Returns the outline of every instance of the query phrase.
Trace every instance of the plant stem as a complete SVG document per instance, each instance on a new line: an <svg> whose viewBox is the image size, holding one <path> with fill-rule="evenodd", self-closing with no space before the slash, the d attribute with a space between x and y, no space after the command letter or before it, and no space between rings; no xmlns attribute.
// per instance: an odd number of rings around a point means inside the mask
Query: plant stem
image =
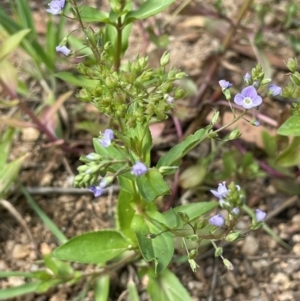
<svg viewBox="0 0 300 301"><path fill-rule="evenodd" d="M121 59L122 40L122 34L123 26L122 21L120 16L118 19L117 27L116 25L117 33L117 40L116 51L114 61L114 67L115 71L119 71Z"/></svg>

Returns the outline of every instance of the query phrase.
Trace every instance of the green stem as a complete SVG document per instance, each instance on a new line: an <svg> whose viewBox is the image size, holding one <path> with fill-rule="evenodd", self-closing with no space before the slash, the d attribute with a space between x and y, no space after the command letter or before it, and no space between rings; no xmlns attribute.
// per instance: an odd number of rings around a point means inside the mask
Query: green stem
<svg viewBox="0 0 300 301"><path fill-rule="evenodd" d="M240 119L246 114L247 110L244 110L240 115L234 118L231 122L216 130L213 132L215 133L219 132L225 129L231 125L233 124Z"/></svg>
<svg viewBox="0 0 300 301"><path fill-rule="evenodd" d="M121 59L122 40L122 34L123 26L122 21L120 16L118 19L117 27L116 25L117 33L117 41L115 57L114 63L114 67L115 71L119 71Z"/></svg>

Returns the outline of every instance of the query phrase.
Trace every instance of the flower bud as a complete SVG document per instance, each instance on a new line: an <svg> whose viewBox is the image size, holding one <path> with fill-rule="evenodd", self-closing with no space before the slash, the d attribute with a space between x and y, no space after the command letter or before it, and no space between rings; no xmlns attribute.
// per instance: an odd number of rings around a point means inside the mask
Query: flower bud
<svg viewBox="0 0 300 301"><path fill-rule="evenodd" d="M286 65L290 71L294 73L298 69L298 65L296 57L295 59L289 58L286 64Z"/></svg>
<svg viewBox="0 0 300 301"><path fill-rule="evenodd" d="M170 54L169 52L165 52L162 57L161 56L160 63L161 67L164 67L169 63L170 59Z"/></svg>
<svg viewBox="0 0 300 301"><path fill-rule="evenodd" d="M224 258L223 261L224 265L226 266L228 270L233 270L234 268L233 264L228 260Z"/></svg>
<svg viewBox="0 0 300 301"><path fill-rule="evenodd" d="M223 252L223 248L222 247L218 247L215 251L214 256L217 257L221 256Z"/></svg>

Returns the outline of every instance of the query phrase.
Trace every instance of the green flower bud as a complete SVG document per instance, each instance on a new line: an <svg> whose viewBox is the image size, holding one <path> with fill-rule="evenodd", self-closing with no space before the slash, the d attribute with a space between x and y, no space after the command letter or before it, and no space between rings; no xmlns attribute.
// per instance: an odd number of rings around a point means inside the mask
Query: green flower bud
<svg viewBox="0 0 300 301"><path fill-rule="evenodd" d="M228 138L226 139L229 140L233 140L238 138L242 135L239 130L240 129L236 129L234 130L230 133Z"/></svg>
<svg viewBox="0 0 300 301"><path fill-rule="evenodd" d="M139 67L140 65L141 70L145 69L148 63L148 57L143 57L139 59L138 61Z"/></svg>
<svg viewBox="0 0 300 301"><path fill-rule="evenodd" d="M217 120L218 122L219 115L219 111L215 111L214 115L213 115L211 123L212 125L216 124Z"/></svg>
<svg viewBox="0 0 300 301"><path fill-rule="evenodd" d="M240 237L240 233L238 232L234 232L229 234L225 237L225 240L229 242L233 242L234 241Z"/></svg>
<svg viewBox="0 0 300 301"><path fill-rule="evenodd" d="M80 90L79 93L76 94L76 96L80 101L87 102L91 101L91 96L85 88L84 88Z"/></svg>
<svg viewBox="0 0 300 301"><path fill-rule="evenodd" d="M77 168L77 169L79 173L85 173L89 168L90 167L86 165L82 165Z"/></svg>
<svg viewBox="0 0 300 301"><path fill-rule="evenodd" d="M176 74L175 77L177 79L182 79L183 77L187 77L187 74L184 72L180 72Z"/></svg>
<svg viewBox="0 0 300 301"><path fill-rule="evenodd" d="M271 81L271 79L267 78L266 78L261 81L261 85L265 85L270 83Z"/></svg>
<svg viewBox="0 0 300 301"><path fill-rule="evenodd" d="M176 88L175 93L174 92L175 99L179 99L183 97L185 94L185 92L182 88L178 87L180 88Z"/></svg>
<svg viewBox="0 0 300 301"><path fill-rule="evenodd" d="M98 172L101 167L100 165L95 165L93 166L89 166L89 168L84 172L87 174L94 174Z"/></svg>
<svg viewBox="0 0 300 301"><path fill-rule="evenodd" d="M294 83L295 84L298 86L300 86L300 73L296 71L295 73L291 74L290 79L291 77L291 79Z"/></svg>
<svg viewBox="0 0 300 301"><path fill-rule="evenodd" d="M233 270L234 268L233 264L228 260L224 258L223 261L224 265L226 266L228 270Z"/></svg>
<svg viewBox="0 0 300 301"><path fill-rule="evenodd" d="M169 63L170 59L170 54L169 52L165 52L162 57L161 56L160 63L161 67L164 67Z"/></svg>
<svg viewBox="0 0 300 301"><path fill-rule="evenodd" d="M190 251L188 255L188 259L191 260L195 259L197 256L198 255L198 251L195 249L194 249Z"/></svg>
<svg viewBox="0 0 300 301"><path fill-rule="evenodd" d="M217 257L221 256L223 252L223 248L221 247L219 247L216 249L215 250L214 256Z"/></svg>
<svg viewBox="0 0 300 301"><path fill-rule="evenodd" d="M173 174L177 169L178 171L178 166L163 166L158 169L158 170L161 174L165 175L169 174Z"/></svg>
<svg viewBox="0 0 300 301"><path fill-rule="evenodd" d="M290 71L294 73L295 72L297 71L298 67L297 59L295 58L296 59L289 58L286 64L286 65Z"/></svg>
<svg viewBox="0 0 300 301"><path fill-rule="evenodd" d="M178 214L183 222L185 223L189 222L189 215L188 217L187 213L183 212L178 212Z"/></svg>

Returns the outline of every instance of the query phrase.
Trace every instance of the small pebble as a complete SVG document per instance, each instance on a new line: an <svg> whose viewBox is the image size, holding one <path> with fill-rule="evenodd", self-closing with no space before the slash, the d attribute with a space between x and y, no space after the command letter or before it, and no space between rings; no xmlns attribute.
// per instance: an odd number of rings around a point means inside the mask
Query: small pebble
<svg viewBox="0 0 300 301"><path fill-rule="evenodd" d="M300 255L300 243L296 243L293 248L293 252L297 255Z"/></svg>
<svg viewBox="0 0 300 301"><path fill-rule="evenodd" d="M251 256L256 254L259 248L259 246L258 242L256 238L250 235L245 238L244 243L242 247L242 252L247 255Z"/></svg>

